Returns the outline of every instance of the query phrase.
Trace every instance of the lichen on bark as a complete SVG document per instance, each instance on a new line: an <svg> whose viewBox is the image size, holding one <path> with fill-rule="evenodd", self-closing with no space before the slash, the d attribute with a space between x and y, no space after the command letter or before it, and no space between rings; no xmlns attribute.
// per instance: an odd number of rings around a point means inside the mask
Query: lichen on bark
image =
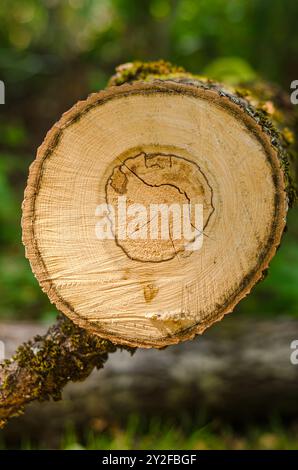
<svg viewBox="0 0 298 470"><path fill-rule="evenodd" d="M184 68L165 61L146 62L136 61L117 66L115 73L109 81L108 86L119 86L126 83L132 83L138 81L150 82L156 80L167 80L186 83L190 85L212 90L229 99L239 106L259 124L264 132L268 134L272 145L278 153L280 164L284 174L286 190L288 198L289 207L293 206L297 200L296 171L298 156L298 141L295 135L295 131L298 127L298 114L295 107L291 105L289 97L280 87L260 80L248 83L239 83L236 87L219 83L202 75L188 73Z"/></svg>
<svg viewBox="0 0 298 470"><path fill-rule="evenodd" d="M181 76L191 76L191 74L187 73L183 67L174 65L169 62L162 60L158 60L160 61L146 62L136 61L120 65L116 68L116 72L109 81L108 86L118 86L127 83L131 83L135 81L144 80L144 81L156 78L174 76L178 77Z"/></svg>

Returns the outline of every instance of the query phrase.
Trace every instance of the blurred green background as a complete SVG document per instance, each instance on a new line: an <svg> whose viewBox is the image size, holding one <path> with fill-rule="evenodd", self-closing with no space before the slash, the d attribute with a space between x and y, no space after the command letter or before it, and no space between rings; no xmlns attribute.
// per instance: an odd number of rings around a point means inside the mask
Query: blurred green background
<svg viewBox="0 0 298 470"><path fill-rule="evenodd" d="M298 2L293 0L170 0L0 0L0 78L6 84L6 104L0 106L0 250L0 319L41 319L49 322L57 313L40 289L24 256L20 228L21 204L29 165L46 132L65 110L91 92L104 87L117 64L134 60L154 60L163 58L184 66L191 72L206 74L213 78L227 80L231 82L259 77L279 83L289 95L291 81L298 78ZM297 240L298 232L297 211L292 211L289 218L288 230L281 248L272 263L269 275L237 309L242 313L253 315L298 315L298 251Z"/></svg>

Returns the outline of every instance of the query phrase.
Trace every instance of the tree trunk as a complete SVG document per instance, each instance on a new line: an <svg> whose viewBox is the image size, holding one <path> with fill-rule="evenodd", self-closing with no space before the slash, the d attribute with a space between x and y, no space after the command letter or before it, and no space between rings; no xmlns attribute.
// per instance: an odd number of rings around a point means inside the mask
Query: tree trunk
<svg viewBox="0 0 298 470"><path fill-rule="evenodd" d="M274 118L273 103L260 106L260 101L238 90L228 90L223 86L201 79L162 62L150 64L129 64L119 69L108 88L77 104L56 123L39 149L37 157L31 168L23 208L23 238L32 268L42 288L57 307L77 324L90 332L117 343L132 346L160 348L192 338L229 313L263 276L280 243L285 226L288 204L293 198L293 190L289 180L286 148L291 144L285 141L285 122L280 124L283 134L274 128L268 113Z"/></svg>

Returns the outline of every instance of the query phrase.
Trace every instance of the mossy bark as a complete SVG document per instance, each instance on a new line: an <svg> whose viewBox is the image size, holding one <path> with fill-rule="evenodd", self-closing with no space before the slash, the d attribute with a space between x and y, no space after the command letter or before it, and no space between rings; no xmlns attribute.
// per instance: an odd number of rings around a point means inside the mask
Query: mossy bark
<svg viewBox="0 0 298 470"><path fill-rule="evenodd" d="M35 400L43 401L51 398L55 400L61 399L61 391L68 381L84 381L94 368L101 369L108 358L108 354L116 351L117 346L108 341L92 335L75 325L65 317L61 315L55 323L44 336L37 336L32 340L20 346L12 358L3 362L0 367L0 427L4 426L9 418L20 415L23 411L25 405Z"/></svg>
<svg viewBox="0 0 298 470"><path fill-rule="evenodd" d="M61 316L55 325L51 327L46 335L38 337L31 341L19 347L14 357L0 366L0 426L5 424L8 419L21 413L25 405L33 400L60 399L61 391L68 381L80 381L85 379L94 368L102 368L110 352L114 352L118 348L113 343L95 336L76 326L69 320ZM109 82L109 86L116 86L137 81L167 80L188 83L201 88L214 90L239 105L262 127L262 131L268 135L279 156L281 166L284 171L289 204L292 205L296 197L296 193L290 168L290 162L297 154L298 145L292 130L298 123L297 117L284 95L278 88L260 82L232 88L223 86L200 76L189 74L183 68L174 66L164 61L149 63L137 62L123 65L117 68L116 73Z"/></svg>

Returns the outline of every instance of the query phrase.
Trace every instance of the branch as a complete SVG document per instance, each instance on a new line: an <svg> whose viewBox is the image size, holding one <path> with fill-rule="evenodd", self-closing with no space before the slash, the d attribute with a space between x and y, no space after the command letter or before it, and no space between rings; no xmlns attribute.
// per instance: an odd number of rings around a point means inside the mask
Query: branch
<svg viewBox="0 0 298 470"><path fill-rule="evenodd" d="M57 321L44 336L37 336L32 340L20 346L13 357L0 364L0 428L4 426L9 418L22 414L25 405L35 400L41 401L51 399L60 400L63 387L70 381L82 381L91 373L94 368L101 369L108 358L108 353L116 352L117 346L111 342L90 334L75 325L64 316L59 316Z"/></svg>

